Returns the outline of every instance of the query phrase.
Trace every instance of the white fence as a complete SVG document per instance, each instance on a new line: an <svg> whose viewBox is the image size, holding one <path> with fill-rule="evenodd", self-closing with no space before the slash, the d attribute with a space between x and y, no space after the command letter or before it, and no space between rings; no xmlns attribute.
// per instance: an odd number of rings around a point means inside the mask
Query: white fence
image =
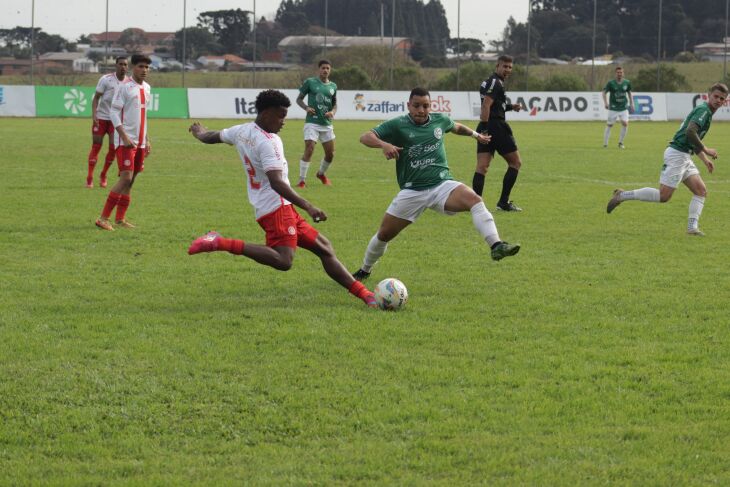
<svg viewBox="0 0 730 487"><path fill-rule="evenodd" d="M520 112L507 112L508 121L603 121L607 115L600 92L508 92L511 103L520 103L528 109ZM254 102L260 89L215 89L191 88L187 91L190 118L202 118L253 119L256 113ZM383 120L407 113L408 91L396 91L342 90L337 93L338 111L336 118L340 120ZM632 120L666 121L683 119L693 107L707 99L707 95L699 93L633 93L635 111L631 116ZM480 100L478 92L450 92L432 91L431 96L433 112L445 113L457 120L479 120ZM34 117L37 113L35 87L0 85L0 116ZM293 103L298 95L297 89L281 90L293 101L288 118L303 119L306 113ZM712 117L718 121L730 121L730 101Z"/></svg>

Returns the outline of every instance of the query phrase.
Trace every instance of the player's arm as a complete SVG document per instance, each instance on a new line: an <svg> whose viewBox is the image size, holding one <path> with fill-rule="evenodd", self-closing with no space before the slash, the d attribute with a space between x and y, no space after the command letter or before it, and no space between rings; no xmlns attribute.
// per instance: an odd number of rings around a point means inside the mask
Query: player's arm
<svg viewBox="0 0 730 487"><path fill-rule="evenodd" d="M301 92L300 93L296 100L297 105L303 109L308 113L314 115L316 114L316 110L312 107L308 106L304 101L305 94Z"/></svg>
<svg viewBox="0 0 730 487"><path fill-rule="evenodd" d="M131 148L137 146L129 138L123 126L121 115L124 105L125 98L123 94L127 92L120 86L115 89L115 93L112 102L110 110L110 119L121 140L124 147Z"/></svg>
<svg viewBox="0 0 730 487"><path fill-rule="evenodd" d="M491 136L485 133L479 133L459 123L454 123L454 127L451 129L451 133L458 135L465 136L470 136L476 139L479 143L484 144L488 144L491 139Z"/></svg>
<svg viewBox="0 0 730 487"><path fill-rule="evenodd" d="M634 103L633 94L630 90L629 92L628 90L627 95L629 99L629 108L631 113L634 113L635 111L635 107Z"/></svg>
<svg viewBox="0 0 730 487"><path fill-rule="evenodd" d="M698 124L694 122L690 122L685 132L687 139L693 147L694 151L707 167L711 173L714 169L714 165L710 158L715 159L718 157L718 153L716 149L709 148L705 146L699 136L698 132L700 128Z"/></svg>
<svg viewBox="0 0 730 487"><path fill-rule="evenodd" d="M328 218L324 211L314 206L309 202L294 191L292 187L283 179L283 175L280 169L265 171L273 190L288 201L307 212L315 222L325 221Z"/></svg>
<svg viewBox="0 0 730 487"><path fill-rule="evenodd" d="M98 120L97 115L98 104L103 94L96 91L92 99L92 119L95 124Z"/></svg>
<svg viewBox="0 0 730 487"><path fill-rule="evenodd" d="M491 96L487 95L483 97L480 114L480 121L485 123L489 121L489 117L492 104L494 103L494 99Z"/></svg>
<svg viewBox="0 0 730 487"><path fill-rule="evenodd" d="M381 149L387 160L394 158L397 159L402 148L398 147L380 139L375 132L371 130L361 135L359 142L368 147Z"/></svg>
<svg viewBox="0 0 730 487"><path fill-rule="evenodd" d="M330 119L334 118L335 115L337 111L337 102L336 95L335 93L332 97L332 109L328 112L324 114L325 117Z"/></svg>
<svg viewBox="0 0 730 487"><path fill-rule="evenodd" d="M602 92L602 97L604 104L605 108L608 109L609 107L607 96L607 91L605 87L604 90Z"/></svg>
<svg viewBox="0 0 730 487"><path fill-rule="evenodd" d="M209 130L203 126L198 122L194 122L189 128L189 132L197 139L204 143L209 144L214 144L223 142L221 138L220 131L213 131Z"/></svg>

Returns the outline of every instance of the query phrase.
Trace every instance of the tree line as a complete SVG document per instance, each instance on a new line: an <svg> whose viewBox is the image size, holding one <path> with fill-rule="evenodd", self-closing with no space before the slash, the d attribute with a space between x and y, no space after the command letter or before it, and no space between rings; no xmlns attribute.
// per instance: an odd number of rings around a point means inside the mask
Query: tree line
<svg viewBox="0 0 730 487"><path fill-rule="evenodd" d="M544 57L579 57L590 58L592 54L594 0L533 0L531 4L530 23L530 55ZM656 60L659 48L659 0L598 0L596 4L596 55L621 53L622 54ZM694 45L707 42L722 42L725 31L725 0L662 0L661 40L660 59L672 58L682 52L691 51ZM492 42L496 49L524 56L527 52L527 22L519 23L510 17L500 40Z"/></svg>

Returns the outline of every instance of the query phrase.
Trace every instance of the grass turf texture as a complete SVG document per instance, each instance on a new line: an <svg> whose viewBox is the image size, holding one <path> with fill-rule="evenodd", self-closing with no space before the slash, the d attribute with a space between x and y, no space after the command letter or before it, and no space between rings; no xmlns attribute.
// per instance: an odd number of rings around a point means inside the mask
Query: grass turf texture
<svg viewBox="0 0 730 487"><path fill-rule="evenodd" d="M258 244L264 239L246 199L243 170L233 147L203 145L187 134L187 121L152 121L153 152L136 184L128 218L140 228L103 233L93 226L108 191L84 186L89 139L89 121L46 119L0 119L3 134L0 236L0 344L0 483L103 483L154 484L240 482L259 484L727 484L730 480L730 410L727 247L730 236L730 142L727 125L716 123L705 141L721 153L716 174L706 177L709 193L701 223L706 239L685 236L689 192L681 187L668 205L626 202L609 216L604 209L614 187L656 186L664 148L677 123L632 123L624 152L616 149L617 126L608 149L602 149L603 123L530 123L513 125L525 163L513 195L523 214L494 213L503 239L524 245L520 255L495 264L465 213L451 218L429 212L391 244L368 284L393 276L408 285L410 300L405 310L394 314L369 309L325 276L316 257L300 249L291 272L281 273L226 253L186 256L188 242L210 229ZM373 123L337 122L337 158L330 171L333 187L324 187L313 177L322 147L317 148L305 196L329 213L330 220L318 225L349 269L358 268L366 245L397 189L393 164L356 141ZM449 135L446 148L456 178L470 183L475 159L473 139ZM291 121L282 132L293 182L302 150L301 122ZM494 208L506 164L497 158L487 179L487 205ZM231 121L206 121L208 128L225 128Z"/></svg>

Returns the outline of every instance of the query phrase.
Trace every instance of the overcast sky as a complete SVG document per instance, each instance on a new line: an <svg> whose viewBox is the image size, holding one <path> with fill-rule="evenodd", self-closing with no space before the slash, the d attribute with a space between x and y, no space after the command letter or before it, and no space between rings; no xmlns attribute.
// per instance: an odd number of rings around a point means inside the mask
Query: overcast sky
<svg viewBox="0 0 730 487"><path fill-rule="evenodd" d="M58 34L73 41L81 34L97 33L105 31L105 0L35 0L35 25L50 34ZM128 27L138 27L148 31L176 31L182 27L183 15L183 0L110 0L109 5L109 31L118 31ZM519 21L524 21L527 15L527 0L461 0L460 29L461 37L473 37L485 41L499 38L509 16L513 16ZM11 28L18 25L31 26L31 0L2 0L0 28ZM235 8L253 10L254 0L187 0L187 26L194 25L196 18L201 11ZM441 0L446 12L452 37L457 35L458 0ZM281 0L256 0L256 16L272 18ZM337 0L329 0L329 9L337 9Z"/></svg>

